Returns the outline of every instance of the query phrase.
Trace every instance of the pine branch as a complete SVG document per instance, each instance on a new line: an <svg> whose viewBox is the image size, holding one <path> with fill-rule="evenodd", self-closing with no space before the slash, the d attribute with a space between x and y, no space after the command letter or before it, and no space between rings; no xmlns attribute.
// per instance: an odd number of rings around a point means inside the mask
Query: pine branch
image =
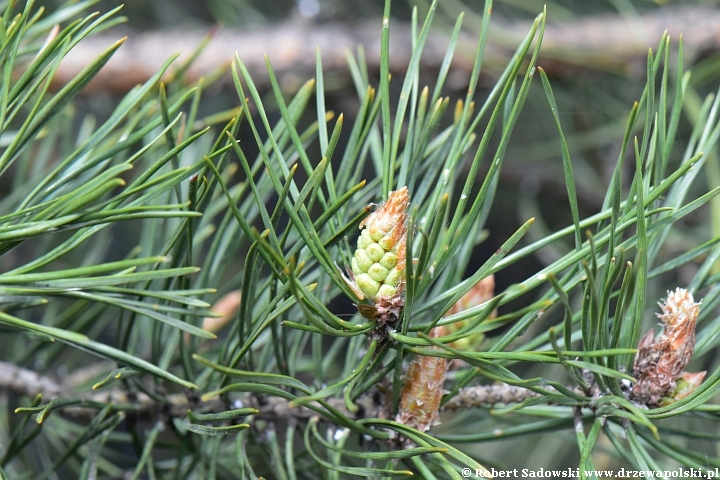
<svg viewBox="0 0 720 480"><path fill-rule="evenodd" d="M121 388L110 388L89 392L74 392L71 387L75 383L66 381L60 382L31 370L6 362L0 362L0 392L12 392L16 395L34 397L41 394L44 403L60 398L79 398L89 403L100 404L114 403L115 409L130 412L148 421L167 420L174 418L185 418L189 409L209 413L218 413L234 408L252 407L257 409L256 418L270 421L307 420L318 413L303 406L292 407L287 399L249 394L241 395L230 404L218 398L203 401L195 394L172 394L163 396L162 403L145 393L131 393ZM474 408L491 407L497 404L517 403L538 395L533 390L503 384L499 385L482 385L463 388L443 406L443 410L449 411ZM356 400L361 409L356 413L348 412L343 399L331 398L327 400L330 406L336 409L349 418L384 418L388 416L382 404L374 400L369 393ZM60 410L61 414L72 418L89 419L95 416L98 409L92 406L76 406Z"/></svg>
<svg viewBox="0 0 720 480"><path fill-rule="evenodd" d="M366 477L408 474L395 460L427 477L456 478L459 464L476 470L484 467L453 444L493 440L504 421L479 409L462 416L464 434L433 436L447 371L454 359L471 365L453 385L468 385L481 379L507 383L460 389L442 408L447 411L512 403L532 416L535 406L573 405L581 469L591 470L596 441L604 434L632 465L670 450L686 465L696 457L682 445L638 442L658 433L653 420L693 412L720 391L720 373L660 385L674 403L644 410L628 396L629 375L653 287L672 280L669 274L690 265L695 273L687 289L702 295L705 316L718 304L718 239L683 235L674 224L720 195L716 173L702 167L718 138L718 99L708 98L699 110L679 163L676 140L689 85L683 74L683 48L673 49L667 34L647 57L647 84L629 113L617 163L597 215L581 218L570 141L563 132L565 103L556 101L548 76L538 66L541 46L553 59L610 70L631 65L613 42L631 45L623 35L608 35L608 21L602 20L602 52L580 43L545 32L546 12L537 17L488 96L478 94L478 78L497 76L496 58L486 45L516 46L518 38L500 38L490 22L492 0L486 0L482 18L468 14L465 27L480 34L474 62L469 68L461 17L448 41L429 29L441 2L434 0L422 28L395 27L388 0L381 37L381 49L347 58L362 106L352 120L326 110L323 70L340 68L336 55L342 31L314 57L315 38L294 39L290 50L259 41L271 54L258 80L270 79L271 103L253 79L257 60L243 53L231 70L240 107L199 119L202 92L221 78L221 72L191 90L184 82L190 62L166 76L169 62L144 85L129 92L102 126L85 117L78 142L66 137L79 117L66 107L113 53L113 46L56 95L46 89L68 50L96 28L71 24L57 31L48 20L35 32L30 4L16 22L11 4L3 17L5 55L0 60L10 80L0 108L5 145L0 171L15 175L11 193L0 202L0 255L7 270L0 274L0 323L51 342L24 343L4 333L1 345L17 365L34 365L37 372L0 362L0 393L9 405L34 403L0 425L3 447L0 478L51 475L91 478L100 467L113 479L135 461L134 477L207 476L252 478L281 469L315 478L330 470ZM556 232L542 208L530 215L521 208L522 224L480 265L472 259L485 230L498 233L488 219L511 143L523 129L522 106L533 101L533 74L539 73L560 143L572 224ZM547 265L497 293L484 282L548 249L557 254ZM122 366L89 389L102 372L94 366L59 377L44 377L55 358L70 366L84 364L85 351ZM556 417L519 425L508 435L525 435L572 426L572 410L559 407ZM700 317L695 355L699 361L716 349L720 323ZM466 96L450 108L450 66L472 70ZM235 290L227 308L234 320L221 327L205 322L212 302ZM140 220L130 237L137 250L116 250L115 222ZM315 57L314 76L290 98L287 79L307 74L297 63ZM435 86L423 89L425 58L443 58ZM668 365L653 366L645 354L644 383L654 388ZM708 170L709 192L695 195L696 176ZM382 451L367 452L367 438L389 440ZM634 178L629 186L623 174L634 149ZM551 381L563 369L578 388ZM111 435L126 419L133 437ZM712 19L711 11L692 23L695 33ZM643 351L669 351L661 337ZM592 39L591 19L580 24L583 38ZM173 425L180 435L159 437L163 425ZM400 215L383 215L385 206L402 204ZM32 426L31 412L39 423L54 409L55 421ZM348 301L356 302L360 315L347 317ZM403 191L411 200L394 203L391 194ZM351 285L338 273L351 266ZM660 17L647 32L670 24ZM682 332L694 332L694 317ZM359 224L364 229L352 251ZM154 86L168 76L179 80ZM382 71L378 86L371 74ZM592 431L583 432L594 415Z"/></svg>
<svg viewBox="0 0 720 480"><path fill-rule="evenodd" d="M493 406L499 404L519 403L527 399L540 395L536 392L525 388L504 384L498 385L481 385L463 388L459 390L457 394L444 404L444 410L454 411L455 410Z"/></svg>
<svg viewBox="0 0 720 480"><path fill-rule="evenodd" d="M176 394L164 395L160 401L144 393L131 393L121 388L110 388L89 392L73 391L69 382L60 382L31 370L6 362L0 362L0 392L12 392L20 396L36 397L41 394L44 403L60 398L77 398L89 403L100 404L114 403L114 409L130 412L146 420L185 418L189 410L197 410L206 413L218 413L234 408L254 407L259 411L255 416L260 419L269 420L308 419L318 414L303 406L291 407L290 402L282 398L259 396L248 394L242 395L229 404L218 398L202 401L197 394ZM328 399L331 406L350 418L383 418L381 405L375 405L369 394L357 400L361 408L358 414L348 412L343 399ZM90 419L96 415L98 409L95 405L64 408L61 413L69 417Z"/></svg>
<svg viewBox="0 0 720 480"><path fill-rule="evenodd" d="M21 396L35 397L40 394L45 403L58 398L78 398L89 403L102 404L113 403L116 409L132 412L144 418L155 419L161 416L169 418L186 416L188 408L196 408L201 407L206 410L215 412L222 411L225 406L223 401L215 400L200 403L196 395L174 394L163 396L165 401L161 403L145 393L130 393L120 388L111 388L88 392L77 392L72 389L72 383L65 381L59 382L47 376L38 374L32 370L16 366L12 363L0 362L0 391L10 391ZM61 414L75 418L90 418L94 417L98 409L94 407L81 407L64 408Z"/></svg>

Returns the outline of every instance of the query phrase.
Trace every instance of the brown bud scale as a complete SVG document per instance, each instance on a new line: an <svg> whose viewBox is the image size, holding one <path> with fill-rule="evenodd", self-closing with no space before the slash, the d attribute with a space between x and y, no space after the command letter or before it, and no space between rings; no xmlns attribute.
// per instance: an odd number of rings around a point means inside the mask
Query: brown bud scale
<svg viewBox="0 0 720 480"><path fill-rule="evenodd" d="M399 410L396 421L417 429L422 432L429 430L432 426L439 424L439 409L441 400L444 393L443 387L448 367L448 362L445 358L417 355L410 364L405 379L405 383L402 391ZM431 330L429 335L433 338L444 336L444 327L440 326ZM437 347L429 347L433 349L440 349Z"/></svg>
<svg viewBox="0 0 720 480"><path fill-rule="evenodd" d="M696 303L691 293L684 289L678 288L673 292L669 291L666 301L659 304L662 310L658 316L663 322L663 331L656 337L653 330L648 331L640 340L634 364L634 372L637 382L633 387L631 394L632 399L649 406L659 406L662 397L666 396L675 390L677 381L690 361L694 352L696 319L699 313L700 303Z"/></svg>

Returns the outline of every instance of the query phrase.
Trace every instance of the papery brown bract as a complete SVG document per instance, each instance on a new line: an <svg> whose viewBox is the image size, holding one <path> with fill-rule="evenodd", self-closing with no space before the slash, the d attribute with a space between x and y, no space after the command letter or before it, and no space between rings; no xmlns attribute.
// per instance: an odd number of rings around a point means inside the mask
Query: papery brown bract
<svg viewBox="0 0 720 480"><path fill-rule="evenodd" d="M405 383L402 391L399 410L396 421L424 432L428 430L433 426L439 424L439 409L441 400L444 393L443 387L449 363L445 358L417 355L410 364L405 379ZM433 328L430 332L430 337L437 338L444 336L445 332L443 326ZM428 348L441 350L434 346Z"/></svg>
<svg viewBox="0 0 720 480"><path fill-rule="evenodd" d="M657 316L663 321L664 330L656 337L653 330L648 331L640 340L634 363L633 373L637 380L631 391L631 399L650 406L658 406L662 398L674 391L676 387L676 381L690 361L694 352L696 319L699 313L700 304L695 302L691 292L678 287L673 293L669 291L666 301L659 304L663 312Z"/></svg>

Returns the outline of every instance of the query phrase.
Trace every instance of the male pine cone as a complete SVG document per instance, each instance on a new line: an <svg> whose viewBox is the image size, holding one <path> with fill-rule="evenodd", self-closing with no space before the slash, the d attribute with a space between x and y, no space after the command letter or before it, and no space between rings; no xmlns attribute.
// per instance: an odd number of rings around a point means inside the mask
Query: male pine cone
<svg viewBox="0 0 720 480"><path fill-rule="evenodd" d="M360 225L362 229L351 264L354 282L348 282L360 299L376 300L393 298L402 294L405 271L407 220L406 210L409 202L409 196L407 186L390 193L387 202L363 220Z"/></svg>

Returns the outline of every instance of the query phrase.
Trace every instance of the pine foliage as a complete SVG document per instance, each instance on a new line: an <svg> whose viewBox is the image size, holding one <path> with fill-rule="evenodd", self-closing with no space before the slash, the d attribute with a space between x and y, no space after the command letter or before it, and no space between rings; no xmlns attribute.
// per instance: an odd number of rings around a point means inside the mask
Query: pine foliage
<svg viewBox="0 0 720 480"><path fill-rule="evenodd" d="M198 114L204 89L218 77L187 85L182 76L189 65L169 61L150 80L129 92L103 121L81 112L74 100L123 42L114 44L57 91L52 80L61 60L78 42L123 20L116 11L84 16L91 2L71 3L48 15L29 1L21 7L6 1L0 32L0 341L4 369L16 368L13 380L0 376L0 478L322 478L416 476L424 478L463 478L462 471L498 467L496 452L514 450L534 434L554 434L572 445L580 475L595 468L599 453L616 465L639 470L720 467L718 453L698 451L695 437L715 442L720 371L713 365L720 332L718 272L719 238L697 241L670 259L665 250L679 220L712 201L720 187L698 193L696 181L720 133L718 97L708 97L697 112L689 144L675 145L689 78L683 71L681 42L674 56L667 35L648 56L646 85L641 98L627 112L627 128L602 210L580 219L572 160L549 79L537 64L546 18L542 12L485 98L478 95L493 2L486 0L466 98L452 99L442 96L464 18L458 18L434 86L420 84L420 60L438 2L433 2L423 20L413 13L413 54L403 77L390 76L390 0L386 1L381 34L382 64L378 85L370 78L360 50L347 58L360 105L351 123L325 108L322 55L317 53L317 75L288 97L267 60L271 94L263 97L239 56L230 68L238 105L204 118ZM542 86L555 123L573 224L536 241L523 240L535 219L529 218L475 271L467 271L494 200L505 155L533 81ZM656 290L673 270L697 263L688 289L702 299L693 359L709 372L693 392L653 409L630 399L635 352L643 332L652 321ZM383 325L344 276L352 266L361 221L401 186L410 194L404 251L403 305L397 317ZM451 363L440 402L440 425L419 429L398 420L408 364L423 355ZM464 310L448 312L483 280L550 246L563 252L560 258L530 277ZM516 388L526 392L513 400L458 402L475 386ZM67 367L62 383L49 382L59 365ZM700 419L706 432L693 432L684 426ZM255 142L237 142L242 128Z"/></svg>

